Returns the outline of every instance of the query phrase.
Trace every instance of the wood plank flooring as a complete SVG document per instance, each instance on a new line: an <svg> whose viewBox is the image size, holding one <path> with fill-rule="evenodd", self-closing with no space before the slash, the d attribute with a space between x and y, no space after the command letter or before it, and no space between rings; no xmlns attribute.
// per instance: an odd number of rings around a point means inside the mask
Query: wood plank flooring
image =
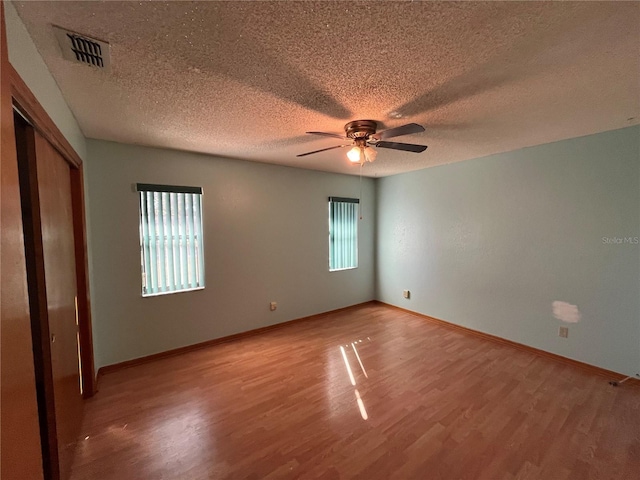
<svg viewBox="0 0 640 480"><path fill-rule="evenodd" d="M640 388L634 386L611 387L604 378L573 366L435 324L385 306L369 304L314 320L301 322L255 336L111 373L101 378L97 396L87 402L82 432L73 469L72 480L101 479L348 479L555 479L640 479Z"/></svg>

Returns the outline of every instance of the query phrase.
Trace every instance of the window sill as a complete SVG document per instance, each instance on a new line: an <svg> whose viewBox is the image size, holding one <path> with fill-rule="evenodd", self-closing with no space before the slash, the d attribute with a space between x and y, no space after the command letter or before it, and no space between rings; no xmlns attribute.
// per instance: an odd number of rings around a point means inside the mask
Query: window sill
<svg viewBox="0 0 640 480"><path fill-rule="evenodd" d="M178 294L187 292L191 292L205 289L204 285L203 287L198 287L194 288L177 290L175 291L161 292L149 294L142 294L142 298L145 298L161 296L173 294Z"/></svg>

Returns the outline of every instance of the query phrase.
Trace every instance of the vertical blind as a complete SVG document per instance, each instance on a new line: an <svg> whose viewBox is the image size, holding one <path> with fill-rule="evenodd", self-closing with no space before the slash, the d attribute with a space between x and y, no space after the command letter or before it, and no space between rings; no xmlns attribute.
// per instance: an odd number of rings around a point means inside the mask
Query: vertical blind
<svg viewBox="0 0 640 480"><path fill-rule="evenodd" d="M330 271L353 268L356 268L358 263L357 248L357 236L359 200L355 199L335 197L329 197L329 267Z"/></svg>
<svg viewBox="0 0 640 480"><path fill-rule="evenodd" d="M204 269L202 223L202 189L197 187L184 187L160 185L138 184L140 215L140 238L143 296L147 296L200 288L204 288Z"/></svg>

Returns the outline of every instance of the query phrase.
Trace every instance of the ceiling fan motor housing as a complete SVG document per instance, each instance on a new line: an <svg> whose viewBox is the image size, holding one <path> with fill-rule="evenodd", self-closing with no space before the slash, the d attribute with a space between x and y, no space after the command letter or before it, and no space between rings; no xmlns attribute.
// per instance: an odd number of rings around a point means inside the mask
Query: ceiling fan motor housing
<svg viewBox="0 0 640 480"><path fill-rule="evenodd" d="M356 120L346 124L344 128L345 128L346 136L355 140L361 138L367 140L369 136L370 136L376 133L377 125L376 121L368 120Z"/></svg>

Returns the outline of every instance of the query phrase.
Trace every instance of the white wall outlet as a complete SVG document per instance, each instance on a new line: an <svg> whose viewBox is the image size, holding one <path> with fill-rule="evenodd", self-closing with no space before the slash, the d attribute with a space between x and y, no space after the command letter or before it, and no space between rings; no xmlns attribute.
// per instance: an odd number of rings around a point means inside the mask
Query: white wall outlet
<svg viewBox="0 0 640 480"><path fill-rule="evenodd" d="M271 302L270 303L270 307L269 305L270 311L275 311L277 308L277 302L273 301Z"/></svg>
<svg viewBox="0 0 640 480"><path fill-rule="evenodd" d="M408 290L403 290L403 296L405 299L409 299L410 297L410 291Z"/></svg>
<svg viewBox="0 0 640 480"><path fill-rule="evenodd" d="M569 330L568 327L561 327L563 326L559 327L558 336L564 338L568 338L568 334Z"/></svg>

